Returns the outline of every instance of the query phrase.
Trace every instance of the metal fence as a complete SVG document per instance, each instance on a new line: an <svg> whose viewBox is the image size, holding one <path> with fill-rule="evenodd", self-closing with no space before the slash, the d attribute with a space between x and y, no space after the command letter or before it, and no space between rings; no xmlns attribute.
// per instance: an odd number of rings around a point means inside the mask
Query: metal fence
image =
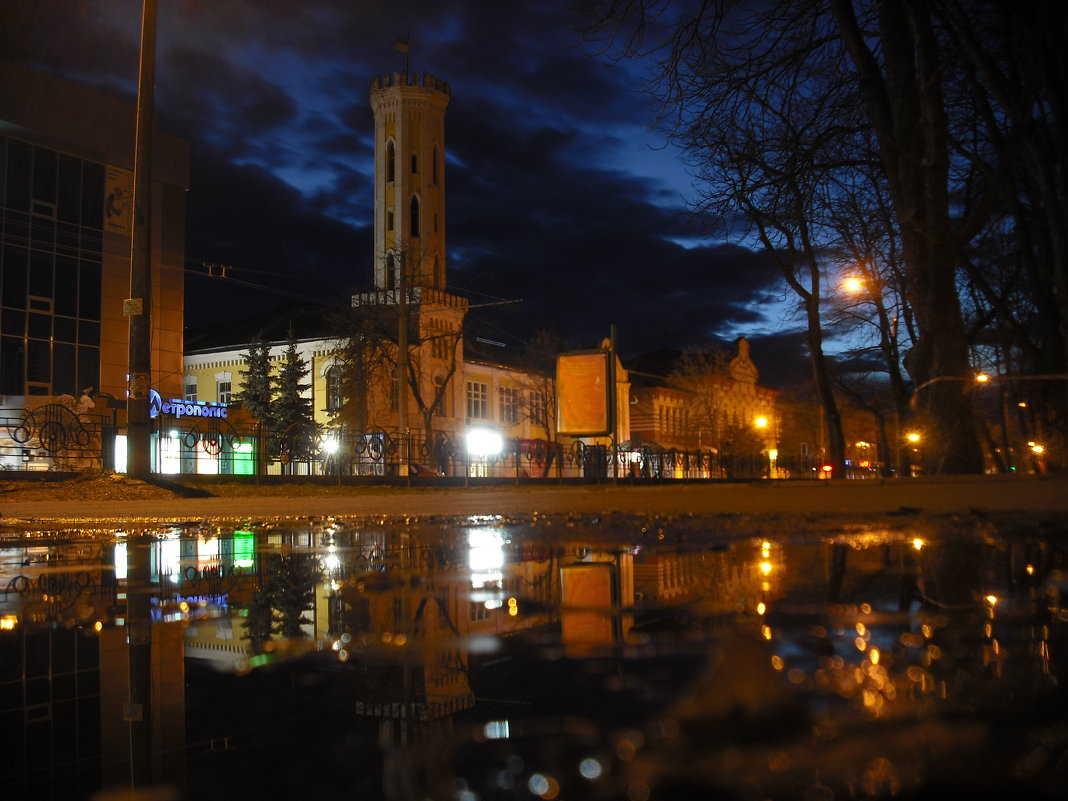
<svg viewBox="0 0 1068 801"><path fill-rule="evenodd" d="M49 403L32 409L0 416L0 470L31 471L77 471L112 467L107 446L114 441L115 426L113 420L106 416L79 413L65 404Z"/></svg>
<svg viewBox="0 0 1068 801"><path fill-rule="evenodd" d="M273 475L386 478L399 476L533 480L541 479L662 480L796 478L809 479L826 477L820 461L805 454L725 453L712 450L666 448L651 443L606 445L588 444L579 440L503 439L498 453L473 455L460 435L436 430L430 438L373 427L366 430L327 429L307 423L275 431L260 425L242 426L220 417L189 417L178 420L156 421L153 433L153 471L162 474ZM80 414L63 404L54 403L0 417L0 468L7 470L53 470L122 469L123 455L115 420L103 415ZM847 468L848 478L878 478L877 466Z"/></svg>

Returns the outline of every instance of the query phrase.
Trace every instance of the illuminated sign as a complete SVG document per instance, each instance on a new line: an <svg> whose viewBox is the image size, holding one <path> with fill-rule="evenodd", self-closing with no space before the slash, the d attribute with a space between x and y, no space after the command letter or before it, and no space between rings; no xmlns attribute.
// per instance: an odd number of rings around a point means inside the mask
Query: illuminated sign
<svg viewBox="0 0 1068 801"><path fill-rule="evenodd" d="M164 402L158 392L154 389L149 391L149 410L150 418L155 418L161 414L172 416L179 420L183 416L192 417L227 418L227 406L205 402L196 402L174 399Z"/></svg>
<svg viewBox="0 0 1068 801"><path fill-rule="evenodd" d="M558 355L556 369L556 382L558 402L558 433L579 436L593 436L609 434L611 430L609 418L609 353L605 351L593 351Z"/></svg>
<svg viewBox="0 0 1068 801"><path fill-rule="evenodd" d="M248 568L254 566L255 544L255 535L252 531L242 530L235 530L233 533L233 562L236 567Z"/></svg>

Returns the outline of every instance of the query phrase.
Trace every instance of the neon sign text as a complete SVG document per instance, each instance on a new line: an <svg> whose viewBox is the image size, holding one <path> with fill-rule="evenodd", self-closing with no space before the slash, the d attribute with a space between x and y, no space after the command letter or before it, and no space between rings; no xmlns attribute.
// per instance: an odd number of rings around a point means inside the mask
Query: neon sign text
<svg viewBox="0 0 1068 801"><path fill-rule="evenodd" d="M161 414L173 415L176 419L186 416L217 418L228 418L226 405L212 404L205 402L193 402L175 398L165 402L156 390L150 388L149 395L149 412L150 418L155 418Z"/></svg>

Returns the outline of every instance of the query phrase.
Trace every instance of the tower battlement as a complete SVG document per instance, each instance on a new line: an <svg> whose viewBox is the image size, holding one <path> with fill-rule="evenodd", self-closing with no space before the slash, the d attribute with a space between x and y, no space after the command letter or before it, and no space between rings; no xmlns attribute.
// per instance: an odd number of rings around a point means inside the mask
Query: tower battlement
<svg viewBox="0 0 1068 801"><path fill-rule="evenodd" d="M421 73L396 72L375 76L372 81L372 91L378 91L394 87L412 86L435 90L450 95L449 83L425 71Z"/></svg>

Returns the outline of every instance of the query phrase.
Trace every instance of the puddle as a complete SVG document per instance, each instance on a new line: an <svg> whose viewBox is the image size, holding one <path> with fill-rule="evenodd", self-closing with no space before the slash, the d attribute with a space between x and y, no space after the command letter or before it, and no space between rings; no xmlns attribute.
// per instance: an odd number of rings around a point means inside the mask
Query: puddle
<svg viewBox="0 0 1068 801"><path fill-rule="evenodd" d="M1013 532L903 522L892 528L862 526L805 534L784 526L753 533L722 519L615 517L297 519L262 521L10 532L0 547L0 724L7 747L2 786L7 798L105 798L133 784L157 798L628 799L1064 798L1068 790L1066 550L1061 537L1015 525Z"/></svg>

